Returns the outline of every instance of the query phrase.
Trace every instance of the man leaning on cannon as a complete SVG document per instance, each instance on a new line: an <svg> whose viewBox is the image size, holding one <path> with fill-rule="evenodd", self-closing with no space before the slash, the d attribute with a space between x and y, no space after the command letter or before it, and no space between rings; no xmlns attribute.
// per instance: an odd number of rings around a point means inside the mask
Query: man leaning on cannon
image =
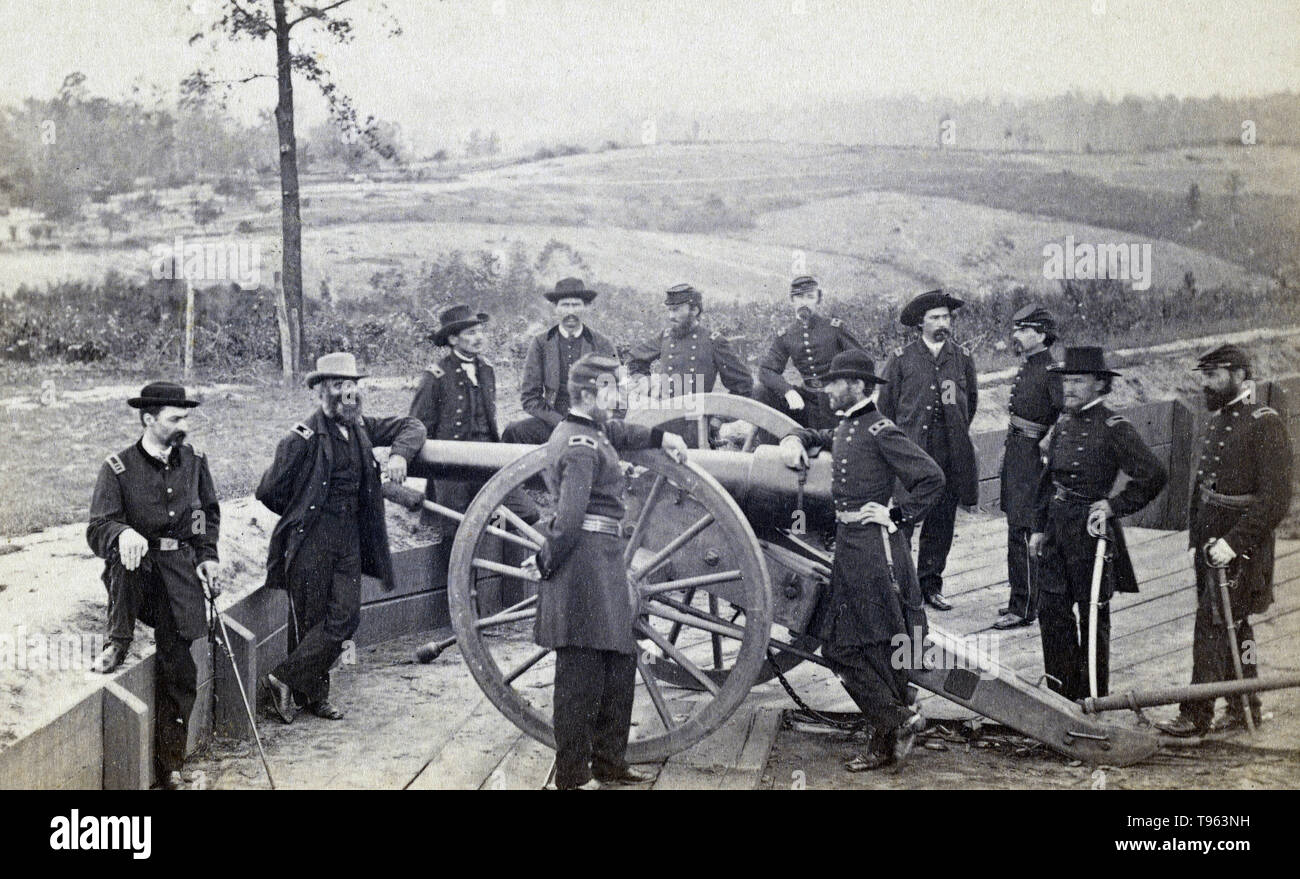
<svg viewBox="0 0 1300 879"><path fill-rule="evenodd" d="M626 509L622 498L625 481L617 451L660 447L679 460L687 446L680 436L609 418L618 401L617 359L589 353L571 368L568 381L570 410L548 439L545 481L555 501L555 518L542 528L546 540L538 554L525 565L535 565L541 577L534 634L537 645L556 650L553 714L556 748L555 786L559 789L598 789L602 783L636 784L650 779L627 765L625 755L634 698L636 642L633 631L633 613L623 556L626 542L619 525Z"/></svg>
<svg viewBox="0 0 1300 879"><path fill-rule="evenodd" d="M315 716L332 720L342 719L344 713L329 702L329 670L360 623L361 574L378 578L386 590L395 589L380 482L380 468L373 454L374 445L391 447L387 465L388 478L400 484L405 478L408 463L421 451L425 438L424 426L412 416L379 418L362 415L362 398L356 383L362 378L352 353L332 353L320 357L305 382L317 390L321 407L307 419L295 425L278 445L273 461L256 489L256 498L280 517L272 533L268 554L266 587L287 590L289 603L288 656L261 680L271 699L271 710L285 724L293 721L300 699Z"/></svg>
<svg viewBox="0 0 1300 879"><path fill-rule="evenodd" d="M1242 677L1258 677L1258 659L1248 615L1265 611L1273 601L1274 530L1288 512L1291 492L1292 451L1283 418L1274 408L1254 402L1250 357L1236 345L1223 344L1204 354L1198 361L1206 407L1212 414L1201 450L1190 503L1189 538L1193 552L1198 601L1194 626L1192 684L1228 680L1237 674L1220 591L1210 565L1226 566L1231 619ZM1183 702L1176 720L1158 725L1167 733L1182 737L1203 734L1211 728L1215 699ZM1215 728L1230 729L1246 726L1245 709L1240 698L1227 698L1227 715ZM1257 694L1249 697L1252 725L1260 722L1260 704Z"/></svg>
<svg viewBox="0 0 1300 879"><path fill-rule="evenodd" d="M894 763L908 754L924 720L907 702L907 665L894 662L900 636L907 640L924 638L926 623L922 596L904 530L923 516L945 488L942 469L876 407L877 386L885 382L874 374L874 362L864 351L857 349L837 354L825 376L825 390L842 419L834 430L800 429L781 440L780 448L786 465L805 469L809 456L829 447L833 458L832 494L838 522L823 653L873 729L868 749L845 765L851 771L871 770ZM896 480L908 491L902 506L888 507ZM915 644L905 655L920 653Z"/></svg>
<svg viewBox="0 0 1300 879"><path fill-rule="evenodd" d="M144 433L133 445L109 456L101 466L91 503L87 540L95 554L105 559L104 581L108 589L109 644L92 669L106 674L121 665L129 649L137 617L155 630L155 760L164 788L179 789L190 715L197 693L197 671L191 652L191 643L206 634L205 588L215 597L220 591L215 579L218 564L219 504L205 457L186 443L188 410L200 404L187 396L184 387L170 382L153 382L127 403L139 411Z"/></svg>

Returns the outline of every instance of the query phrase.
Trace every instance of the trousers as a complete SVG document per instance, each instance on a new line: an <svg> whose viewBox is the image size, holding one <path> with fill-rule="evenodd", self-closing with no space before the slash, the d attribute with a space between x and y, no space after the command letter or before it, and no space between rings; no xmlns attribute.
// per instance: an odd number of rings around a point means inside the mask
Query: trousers
<svg viewBox="0 0 1300 879"><path fill-rule="evenodd" d="M1028 620L1034 620L1038 613L1038 561L1030 557L1028 549L1028 541L1033 529L1029 526L1013 526L1008 527L1007 559L1010 594L1008 605L1010 613Z"/></svg>
<svg viewBox="0 0 1300 879"><path fill-rule="evenodd" d="M1194 623L1192 684L1237 679L1223 615L1221 597L1215 577L1198 552L1195 565L1198 590L1198 605ZM1248 645L1254 645L1254 637L1239 589L1232 589L1229 593L1243 677L1258 678L1257 650L1248 650ZM1180 712L1200 727L1208 726L1212 720L1216 699L1206 699L1180 703ZM1243 710L1240 696L1226 697L1227 710L1231 717L1243 718ZM1252 713L1257 721L1262 705L1258 694L1249 694Z"/></svg>
<svg viewBox="0 0 1300 879"><path fill-rule="evenodd" d="M560 789L577 788L591 779L618 775L627 768L625 757L635 691L636 656L619 652L576 647L558 647L556 651L553 721L556 743L556 786Z"/></svg>

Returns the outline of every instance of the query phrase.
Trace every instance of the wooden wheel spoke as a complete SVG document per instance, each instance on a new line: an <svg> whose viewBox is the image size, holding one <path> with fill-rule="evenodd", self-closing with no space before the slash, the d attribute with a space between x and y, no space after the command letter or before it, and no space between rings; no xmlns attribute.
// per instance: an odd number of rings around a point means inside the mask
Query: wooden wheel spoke
<svg viewBox="0 0 1300 879"><path fill-rule="evenodd" d="M503 517L519 531L532 540L539 549L545 542L545 536L529 525L517 514L503 504L496 508L493 514Z"/></svg>
<svg viewBox="0 0 1300 879"><path fill-rule="evenodd" d="M711 635L713 664L715 670L721 670L723 665L721 639L720 635L715 633ZM719 606L717 596L709 592L708 599L709 611L710 615L717 617L719 614Z"/></svg>
<svg viewBox="0 0 1300 879"><path fill-rule="evenodd" d="M717 684L687 657L684 653L648 624L639 625L640 630L663 650L665 654L685 670L713 696L717 696L720 690Z"/></svg>
<svg viewBox="0 0 1300 879"><path fill-rule="evenodd" d="M472 568L526 580L532 580L532 575L520 567L508 565L486 559L474 558L471 564Z"/></svg>
<svg viewBox="0 0 1300 879"><path fill-rule="evenodd" d="M668 592L683 590L690 590L692 597L696 589L725 582L740 580L743 576L741 571L736 569L719 572L638 586L639 594L643 597L647 597Z"/></svg>
<svg viewBox="0 0 1300 879"><path fill-rule="evenodd" d="M540 551L542 545L524 536L521 536L507 530L503 527L489 524L485 529L487 533L507 541L523 547L535 553Z"/></svg>
<svg viewBox="0 0 1300 879"><path fill-rule="evenodd" d="M526 660L502 678L505 684L509 685L525 673L552 651L548 648L538 648L535 652L530 655Z"/></svg>
<svg viewBox="0 0 1300 879"><path fill-rule="evenodd" d="M638 672L645 684L657 714L667 731L671 733L678 726L674 722L670 711L662 693L659 688L653 672L643 658L642 654L638 652L636 659Z"/></svg>
<svg viewBox="0 0 1300 879"><path fill-rule="evenodd" d="M479 630L534 617L537 611L533 607L537 601L537 596L533 595L519 602L494 614L475 621L474 626Z"/></svg>
<svg viewBox="0 0 1300 879"><path fill-rule="evenodd" d="M707 513L657 552L641 567L629 573L634 581L640 581L661 566L678 550L715 521L713 513Z"/></svg>
<svg viewBox="0 0 1300 879"><path fill-rule="evenodd" d="M755 425L743 443L741 451L747 453L753 451L756 445L759 432L759 428Z"/></svg>
<svg viewBox="0 0 1300 879"><path fill-rule="evenodd" d="M645 532L645 527L649 520L649 514L657 504L663 487L667 478L662 474L657 474L638 515L633 531L624 552L624 566L630 566L636 550L644 538Z"/></svg>
<svg viewBox="0 0 1300 879"><path fill-rule="evenodd" d="M709 415L703 414L697 418L697 436L699 449L706 450L710 448L709 437Z"/></svg>
<svg viewBox="0 0 1300 879"><path fill-rule="evenodd" d="M648 614L718 635L742 641L745 636L745 629L730 624L722 619L690 606L662 596L657 596L645 605L645 610Z"/></svg>

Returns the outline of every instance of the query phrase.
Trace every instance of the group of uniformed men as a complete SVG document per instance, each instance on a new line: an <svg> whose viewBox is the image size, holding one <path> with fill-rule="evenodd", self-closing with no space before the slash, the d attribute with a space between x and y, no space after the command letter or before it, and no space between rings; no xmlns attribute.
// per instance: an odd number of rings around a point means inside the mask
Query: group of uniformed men
<svg viewBox="0 0 1300 879"><path fill-rule="evenodd" d="M431 341L450 350L423 373L408 417L363 416L359 372L351 353L325 354L307 379L321 407L283 437L255 495L280 518L270 540L267 585L289 594L288 656L260 681L272 713L287 724L303 708L324 719L344 717L329 699L329 669L359 624L361 574L394 587L375 446L388 446L387 478L426 475L428 498L462 512L481 486L443 478L417 458L425 438L548 444L546 482L556 501L554 517L537 523L546 543L525 565L540 581L534 640L557 653L555 689L556 787L570 789L647 780L623 758L630 722L636 650L622 558L620 449L659 447L680 458L689 445L675 434L632 427L618 418L617 349L585 319L597 293L571 277L546 294L558 321L531 340L523 369L523 419L497 430L495 369L482 355L489 315L459 304L443 311ZM952 339L952 316L964 303L938 289L915 297L899 316L918 336L892 353L881 371L840 319L827 319L818 282L804 275L791 284L792 317L759 364L758 387L726 337L702 325L702 294L686 283L667 290L668 327L631 348L627 370L643 384L657 371L659 396L711 390L717 378L732 393L753 397L793 417L802 427L779 440L783 458L794 468L824 449L832 455L837 532L823 653L869 722L868 746L845 765L853 772L886 766L906 755L924 722L908 701L907 670L890 661L896 637L925 633L925 608L951 610L941 590L958 507L978 504L978 474L969 428L979 400L972 353ZM1060 365L1051 356L1057 327L1047 310L1031 304L1014 315L1012 337L1023 363L1012 387L1001 475L1001 505L1007 516L1009 601L992 625L1003 630L1040 622L1044 668L1051 686L1073 700L1088 695L1087 637L1094 548L1103 539L1108 559L1097 605L1097 684L1103 695L1107 686L1110 596L1138 588L1118 520L1152 502L1168 475L1131 423L1102 403L1115 377L1099 347L1069 347ZM157 644L157 765L165 787L180 786L188 717L197 691L189 644L205 632L204 591L215 597L219 508L206 460L185 442L191 398L177 384L155 381L127 403L140 410L142 438L100 467L87 539L105 561L110 643L96 668L107 672L122 664L137 617L154 627ZM1272 532L1289 506L1290 445L1279 413L1254 401L1250 359L1235 345L1220 345L1197 362L1211 419L1193 491L1191 525L1198 585L1193 682L1226 679L1233 665L1208 566L1228 565L1235 580L1236 645L1251 641L1248 617L1272 602ZM1214 705L1196 701L1164 728L1180 736L1206 731ZM920 527L917 563L912 566L911 532ZM1230 699L1228 723L1243 720ZM792 362L800 381L784 377ZM445 537L456 525L442 518Z"/></svg>

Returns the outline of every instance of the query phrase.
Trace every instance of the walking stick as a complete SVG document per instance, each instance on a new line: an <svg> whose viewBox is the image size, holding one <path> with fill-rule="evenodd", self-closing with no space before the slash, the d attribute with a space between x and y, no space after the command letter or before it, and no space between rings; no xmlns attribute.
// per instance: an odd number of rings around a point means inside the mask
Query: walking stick
<svg viewBox="0 0 1300 879"><path fill-rule="evenodd" d="M205 588L205 594L208 600L214 618L221 632L220 638L216 639L213 633L214 640L219 640L226 656L230 663L246 713L250 722L258 752L272 790L276 789L272 773L258 733L256 722L240 673L229 644L229 638L223 617L217 607L215 597Z"/></svg>
<svg viewBox="0 0 1300 879"><path fill-rule="evenodd" d="M1104 532L1097 537L1093 569L1090 587L1088 635L1088 668L1090 693L1093 699L1098 697L1097 650L1097 621L1101 581L1104 573L1106 536Z"/></svg>
<svg viewBox="0 0 1300 879"><path fill-rule="evenodd" d="M1215 542L1211 539L1203 549L1205 562L1213 571L1220 598L1225 628L1232 659L1234 672L1237 680L1244 680L1244 673L1239 652L1235 623L1231 607L1231 598L1227 574L1227 564L1215 565L1210 559L1208 549ZM1243 692L1240 696L1246 725L1251 736L1255 735L1256 731L1250 704L1249 694Z"/></svg>

